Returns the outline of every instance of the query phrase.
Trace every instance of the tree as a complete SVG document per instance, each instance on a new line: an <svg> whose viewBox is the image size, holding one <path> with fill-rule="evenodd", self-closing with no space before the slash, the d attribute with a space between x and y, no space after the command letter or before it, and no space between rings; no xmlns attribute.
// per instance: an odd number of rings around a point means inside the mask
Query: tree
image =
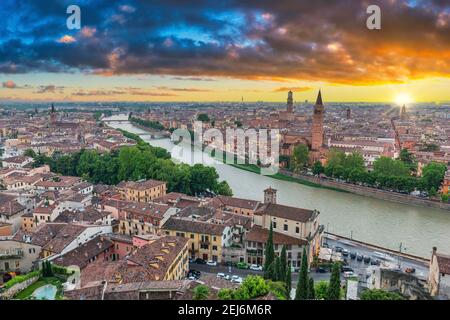
<svg viewBox="0 0 450 320"><path fill-rule="evenodd" d="M208 115L204 113L201 113L203 114L199 114L197 117L197 120L202 122L206 122L206 123L210 122L210 119Z"/></svg>
<svg viewBox="0 0 450 320"><path fill-rule="evenodd" d="M341 293L340 286L340 264L338 263L334 263L332 267L332 271L330 279L330 283L328 288L327 297L328 300L339 300L340 298L340 291Z"/></svg>
<svg viewBox="0 0 450 320"><path fill-rule="evenodd" d="M205 285L199 285L194 288L193 299L196 300L206 300L209 296L209 288Z"/></svg>
<svg viewBox="0 0 450 320"><path fill-rule="evenodd" d="M328 293L329 283L326 281L319 281L315 286L315 293L316 299L322 300L326 300L328 297Z"/></svg>
<svg viewBox="0 0 450 320"><path fill-rule="evenodd" d="M286 245L283 245L280 256L280 268L278 277L278 281L283 281L283 283L286 279L287 270L288 266L287 258Z"/></svg>
<svg viewBox="0 0 450 320"><path fill-rule="evenodd" d="M442 194L441 198L442 200L442 202L447 203L449 202L449 195L447 194Z"/></svg>
<svg viewBox="0 0 450 320"><path fill-rule="evenodd" d="M269 285L265 282L263 278L259 276L247 276L241 285L241 286L236 289L221 289L218 293L219 299L224 300L246 300L255 298L266 295L269 291Z"/></svg>
<svg viewBox="0 0 450 320"><path fill-rule="evenodd" d="M441 187L447 168L444 164L441 164L432 162L428 164L424 167L422 171L421 184L424 189L430 194L432 190L436 191Z"/></svg>
<svg viewBox="0 0 450 320"><path fill-rule="evenodd" d="M226 196L233 196L233 192L232 190L226 181L221 181L218 185L216 190L218 194Z"/></svg>
<svg viewBox="0 0 450 320"><path fill-rule="evenodd" d="M24 156L33 158L33 159L38 155L31 149L27 149L26 151L25 149Z"/></svg>
<svg viewBox="0 0 450 320"><path fill-rule="evenodd" d="M274 281L283 281L282 278L284 278L284 275L282 275L282 271L281 260L279 256L275 258L275 263L274 274L271 280Z"/></svg>
<svg viewBox="0 0 450 320"><path fill-rule="evenodd" d="M309 151L308 147L304 144L299 144L294 148L293 153L291 159L291 166L293 171L298 173L299 172L300 172L306 167L309 162Z"/></svg>
<svg viewBox="0 0 450 320"><path fill-rule="evenodd" d="M405 300L405 298L399 294L394 292L387 292L383 290L379 289L370 289L362 292L361 296L361 300Z"/></svg>
<svg viewBox="0 0 450 320"><path fill-rule="evenodd" d="M374 172L380 175L389 176L409 176L410 172L409 168L402 161L393 159L388 157L382 156L375 161L373 166L374 168Z"/></svg>
<svg viewBox="0 0 450 320"><path fill-rule="evenodd" d="M324 168L321 162L319 161L317 161L313 164L312 171L314 175L319 175L323 173L324 173Z"/></svg>
<svg viewBox="0 0 450 320"><path fill-rule="evenodd" d="M264 278L267 279L272 279L273 277L273 265L275 258L275 254L273 244L273 228L272 223L271 223L267 242L265 247L264 262Z"/></svg>
<svg viewBox="0 0 450 320"><path fill-rule="evenodd" d="M296 291L295 300L306 300L308 296L308 261L307 257L306 248L303 248L302 259L301 264L301 268L299 273L299 277Z"/></svg>
<svg viewBox="0 0 450 320"><path fill-rule="evenodd" d="M292 289L292 279L291 270L291 266L287 266L286 270L286 274L285 281L286 287L288 298L290 298L290 294Z"/></svg>
<svg viewBox="0 0 450 320"><path fill-rule="evenodd" d="M315 290L314 281L312 277L309 278L308 289L308 300L315 300Z"/></svg>

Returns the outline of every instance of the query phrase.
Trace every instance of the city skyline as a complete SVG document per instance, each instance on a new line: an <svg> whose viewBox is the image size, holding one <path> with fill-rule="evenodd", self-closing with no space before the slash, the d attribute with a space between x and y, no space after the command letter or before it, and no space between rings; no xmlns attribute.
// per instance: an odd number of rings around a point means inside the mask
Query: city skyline
<svg viewBox="0 0 450 320"><path fill-rule="evenodd" d="M206 101L283 102L287 91L292 90L295 94L295 102L314 101L317 90L322 89L329 102L381 102L401 104L450 101L448 70L450 15L449 6L439 1L376 1L382 11L382 30L366 29L367 3L351 1L327 2L288 1L278 4L264 1L240 3L235 1L212 4L201 1L194 5L178 1L167 3L154 3L129 0L112 5L102 0L94 4L79 0L81 11L81 30L68 30L65 24L67 18L66 9L70 1L57 1L51 6L41 6L38 0L20 4L7 0L0 10L0 16L4 22L0 28L0 101L116 101L157 102Z"/></svg>

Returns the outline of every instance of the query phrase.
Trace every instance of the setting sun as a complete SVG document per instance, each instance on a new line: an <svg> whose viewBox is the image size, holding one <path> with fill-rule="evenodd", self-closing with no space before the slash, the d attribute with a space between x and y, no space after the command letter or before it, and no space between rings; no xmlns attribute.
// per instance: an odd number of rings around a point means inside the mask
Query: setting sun
<svg viewBox="0 0 450 320"><path fill-rule="evenodd" d="M401 93L397 95L395 99L395 103L399 105L403 105L412 103L413 101L412 97L407 93Z"/></svg>

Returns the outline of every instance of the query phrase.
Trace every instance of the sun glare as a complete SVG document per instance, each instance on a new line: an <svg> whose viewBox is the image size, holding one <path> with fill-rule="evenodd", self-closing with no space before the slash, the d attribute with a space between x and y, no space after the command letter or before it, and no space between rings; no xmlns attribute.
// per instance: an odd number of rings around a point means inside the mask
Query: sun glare
<svg viewBox="0 0 450 320"><path fill-rule="evenodd" d="M395 103L399 105L403 105L412 103L413 101L412 97L409 94L405 93L401 93L397 95L395 99Z"/></svg>

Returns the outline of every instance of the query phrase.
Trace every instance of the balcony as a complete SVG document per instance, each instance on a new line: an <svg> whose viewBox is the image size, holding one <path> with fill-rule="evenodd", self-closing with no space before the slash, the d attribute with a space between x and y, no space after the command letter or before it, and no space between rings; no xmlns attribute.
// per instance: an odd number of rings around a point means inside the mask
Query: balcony
<svg viewBox="0 0 450 320"><path fill-rule="evenodd" d="M16 259L20 259L23 258L24 254L23 251L14 251L16 252L10 251L12 252L0 252L0 260Z"/></svg>

